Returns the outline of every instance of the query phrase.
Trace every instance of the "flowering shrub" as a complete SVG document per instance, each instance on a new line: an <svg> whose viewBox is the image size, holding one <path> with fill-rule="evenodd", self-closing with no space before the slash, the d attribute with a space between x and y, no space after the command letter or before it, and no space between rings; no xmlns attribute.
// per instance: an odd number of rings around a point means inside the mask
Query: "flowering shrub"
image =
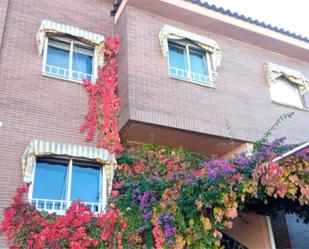
<svg viewBox="0 0 309 249"><path fill-rule="evenodd" d="M120 143L118 118L120 102L119 98L115 93L117 85L117 64L115 58L119 52L119 36L115 36L107 39L107 41L103 44L100 52L103 53L105 62L103 67L98 66L98 77L94 84L89 80L85 79L83 82L84 87L89 96L88 107L88 112L80 129L83 132L87 130L87 135L86 140L88 141L92 140L97 130L98 133L98 147L105 148L112 153L121 151L123 149Z"/></svg>
<svg viewBox="0 0 309 249"><path fill-rule="evenodd" d="M261 204L273 203L260 213L267 214L272 214L278 211L293 212L306 219L309 217L308 206L309 167L308 156L309 150L306 149L277 163L271 162L275 157L293 148L293 146L285 144L283 139L279 139L264 145L250 155L240 155L230 160L220 160L214 157L210 160L204 161L185 151L151 146L146 146L127 150L119 160L120 164L116 178L115 191L120 191L114 202L127 219L130 230L128 237L133 236L140 239L151 248L221 248L222 230L231 228L234 220L240 211L260 211ZM287 205L282 205L282 200Z"/></svg>
<svg viewBox="0 0 309 249"><path fill-rule="evenodd" d="M5 210L2 231L6 233L7 241L11 248L145 248L224 248L221 244L222 230L231 228L236 217L240 211L254 211L265 214L271 214L278 211L293 212L308 221L309 217L308 205L309 199L309 152L308 148L296 153L277 163L272 162L273 158L294 147L284 144L284 140L277 140L272 143L264 145L250 155L241 155L231 160L220 160L214 157L209 160L202 159L184 150L158 147L153 145L147 145L135 148L127 148L118 160L119 164L109 205L105 214L94 215L87 206L79 202L73 203L65 215L58 217L52 214L41 213L28 203L22 199L22 195L27 192L27 187L18 189L11 206Z"/></svg>

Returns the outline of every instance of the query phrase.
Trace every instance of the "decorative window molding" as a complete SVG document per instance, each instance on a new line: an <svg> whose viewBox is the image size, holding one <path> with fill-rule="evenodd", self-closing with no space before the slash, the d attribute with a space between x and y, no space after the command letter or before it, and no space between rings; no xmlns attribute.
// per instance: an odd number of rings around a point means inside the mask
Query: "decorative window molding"
<svg viewBox="0 0 309 249"><path fill-rule="evenodd" d="M287 79L290 82L297 85L299 90L299 92L302 96L308 92L308 81L302 73L298 71L279 65L272 63L266 63L265 65L264 63L265 72L267 79L269 85L275 84L279 82L279 80L278 79L283 77Z"/></svg>
<svg viewBox="0 0 309 249"><path fill-rule="evenodd" d="M169 41L174 41L189 40L196 44L196 45L204 50L209 53L210 61L210 70L211 78L214 79L217 74L217 70L220 65L222 57L221 51L216 41L213 40L206 37L189 32L169 25L164 25L160 32L159 37L160 43L164 57L168 57L169 51Z"/></svg>
<svg viewBox="0 0 309 249"><path fill-rule="evenodd" d="M60 211L64 212L70 203L70 199L66 200L66 202L62 200L40 200L42 204L37 200L33 200L32 198L35 175L36 164L38 160L44 159L57 160L67 160L68 175L69 179L65 184L71 184L70 179L72 175L72 167L74 167L74 161L87 161L87 168L93 164L100 165L102 172L102 195L100 198L100 204L92 211L100 211L104 210L107 200L107 194L111 191L115 168L117 163L114 155L103 149L78 145L56 143L47 141L33 140L27 147L22 157L22 174L24 183L32 183L29 192L29 201L33 204L42 209L47 209L47 211ZM44 208L47 204L52 206L53 208ZM57 204L58 210L54 208ZM70 198L70 194L67 194L68 198ZM64 204L66 208L62 208ZM41 205L41 207L37 206Z"/></svg>

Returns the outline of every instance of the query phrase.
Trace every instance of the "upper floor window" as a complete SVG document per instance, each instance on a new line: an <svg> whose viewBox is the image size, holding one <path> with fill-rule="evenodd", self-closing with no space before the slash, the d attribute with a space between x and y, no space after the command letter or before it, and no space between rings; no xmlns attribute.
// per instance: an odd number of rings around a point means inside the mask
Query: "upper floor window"
<svg viewBox="0 0 309 249"><path fill-rule="evenodd" d="M272 63L265 63L265 71L269 87L270 94L272 101L277 102L275 103L283 104L300 108L305 108L304 98L303 96L308 90L307 81L303 74L295 70L282 66Z"/></svg>
<svg viewBox="0 0 309 249"><path fill-rule="evenodd" d="M44 54L43 72L45 75L52 76L77 81L81 81L85 79L93 80L94 64L94 49L79 42L71 40L48 37L46 40L46 48Z"/></svg>
<svg viewBox="0 0 309 249"><path fill-rule="evenodd" d="M182 79L200 83L207 84L211 84L212 82L211 74L209 73L210 69L210 60L208 52L204 51L190 43L176 43L169 40L169 70L170 76Z"/></svg>
<svg viewBox="0 0 309 249"><path fill-rule="evenodd" d="M80 82L84 79L88 79L93 81L97 77L96 72L97 66L103 66L103 55L99 53L100 45L104 40L104 36L84 30L74 27L54 22L47 20L43 20L38 31L36 36L38 45L39 54L43 54L43 66L42 71L44 75L46 75L73 81Z"/></svg>
<svg viewBox="0 0 309 249"><path fill-rule="evenodd" d="M293 106L302 108L303 106L303 102L297 85L290 82L285 78L281 77L277 80L276 84L272 84L269 86L271 98L274 101L278 103L285 104Z"/></svg>
<svg viewBox="0 0 309 249"><path fill-rule="evenodd" d="M27 147L22 157L22 163L23 181L26 183L31 183L28 195L28 201L39 210L44 210L50 212L55 212L62 215L70 206L73 201L81 200L94 212L104 211L107 201L107 196L112 187L113 174L116 163L115 157L106 150L92 147L88 147L79 145L63 144L53 142L34 140Z"/></svg>
<svg viewBox="0 0 309 249"><path fill-rule="evenodd" d="M222 58L221 51L216 41L203 36L186 31L167 25L165 25L161 30L159 36L163 55L168 58L169 70L169 76L188 81L210 86L214 85L214 79L217 74L217 70L220 65L221 59Z"/></svg>

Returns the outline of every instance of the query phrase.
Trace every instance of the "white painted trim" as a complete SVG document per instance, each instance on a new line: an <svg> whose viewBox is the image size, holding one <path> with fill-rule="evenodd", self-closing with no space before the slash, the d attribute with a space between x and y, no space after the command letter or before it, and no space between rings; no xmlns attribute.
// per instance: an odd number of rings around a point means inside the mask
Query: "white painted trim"
<svg viewBox="0 0 309 249"><path fill-rule="evenodd" d="M69 79L70 79L74 78L72 77L73 61L73 51L74 47L73 45L73 41L71 41L70 45L69 60Z"/></svg>
<svg viewBox="0 0 309 249"><path fill-rule="evenodd" d="M211 86L212 85L214 84L213 80L213 76L214 70L213 61L212 57L215 55L211 54L210 56L210 53L206 51L206 60L208 71L208 75Z"/></svg>
<svg viewBox="0 0 309 249"><path fill-rule="evenodd" d="M67 188L67 194L66 198L67 204L69 207L71 203L71 191L72 175L73 161L71 157L69 162L68 169L68 180L66 184Z"/></svg>
<svg viewBox="0 0 309 249"><path fill-rule="evenodd" d="M177 45L184 47L185 51L186 60L187 66L187 79L181 78L176 77L178 76L171 75L170 71L171 71L169 56L169 52L167 57L168 67L168 73L171 78L175 78L181 80L186 81L200 85L203 85L214 88L214 84L212 76L213 70L210 63L210 53L199 47L186 42L176 41L172 40L171 42ZM208 74L203 76L208 77L209 81L208 84L202 82L196 81L192 79L192 75L190 59L190 47L194 49L194 48L198 49L202 53L204 53L203 59L205 59L207 64Z"/></svg>
<svg viewBox="0 0 309 249"><path fill-rule="evenodd" d="M276 41L280 41L308 50L309 48L309 44L305 42L275 31L259 26L255 24L249 23L243 20L238 19L234 17L229 16L225 14L219 13L210 9L205 8L200 6L186 1L172 0L158 0L157 6L163 3L182 8L182 9L210 18L215 21L219 21L221 26L223 27L227 25L237 27L238 30L242 30L256 33L261 36L265 36L270 38ZM126 3L127 5L140 0L127 0Z"/></svg>
<svg viewBox="0 0 309 249"><path fill-rule="evenodd" d="M36 166L36 160L32 171L31 183L29 187L28 194L28 200L31 200L33 196L33 189L35 176Z"/></svg>
<svg viewBox="0 0 309 249"><path fill-rule="evenodd" d="M186 42L185 46L186 54L187 67L188 67L187 73L187 77L191 80L192 80L191 65L190 58L190 51L189 51L190 49L188 44Z"/></svg>
<svg viewBox="0 0 309 249"><path fill-rule="evenodd" d="M42 70L42 74L46 73L45 72L45 67L47 59L47 55L48 45L49 39L50 38L46 37L44 45L43 57Z"/></svg>
<svg viewBox="0 0 309 249"><path fill-rule="evenodd" d="M307 147L309 147L309 142L307 142L303 144L285 153L280 156L277 157L272 160L272 162L276 162L281 160L286 157L295 153Z"/></svg>
<svg viewBox="0 0 309 249"><path fill-rule="evenodd" d="M94 85L95 81L98 77L98 56L95 50L95 47L94 50L92 60L92 71L93 77L92 81Z"/></svg>
<svg viewBox="0 0 309 249"><path fill-rule="evenodd" d="M42 74L45 76L71 81L76 82L82 84L82 81L73 79L73 63L74 45L76 44L80 45L84 45L84 44L77 41L71 40L73 39L61 38L57 37L54 41L65 42L69 42L70 44L69 43L70 48L63 47L63 49L65 49L69 51L69 78L64 78L59 76L46 73L47 58L48 50L48 46L54 42L50 40L49 41L49 37L46 37L44 45L43 57ZM74 49L81 53L87 55L92 56L92 82L94 82L97 77L97 56L95 52L95 48L86 45L84 46L92 50L91 54L90 52L83 51L78 48ZM61 45L57 46L61 48Z"/></svg>
<svg viewBox="0 0 309 249"><path fill-rule="evenodd" d="M274 237L272 228L271 221L269 216L264 216L266 217L266 221L267 225L269 238L271 246L271 249L276 249L276 247Z"/></svg>
<svg viewBox="0 0 309 249"><path fill-rule="evenodd" d="M116 24L124 9L127 3L127 0L122 0L122 1L114 17L114 25Z"/></svg>
<svg viewBox="0 0 309 249"><path fill-rule="evenodd" d="M105 214L107 203L107 194L108 190L106 173L105 170L106 170L104 166L103 165L103 169L102 171L103 175L102 184L102 210Z"/></svg>
<svg viewBox="0 0 309 249"><path fill-rule="evenodd" d="M100 195L99 199L98 212L105 212L106 204L107 206L107 195L108 191L107 187L107 179L105 171L105 165L101 165L100 168L100 178L101 184L99 193ZM66 209L70 208L71 202L71 194L72 182L73 162L74 158L69 158L69 161L67 169L66 188L66 197L64 201L65 201L67 206ZM32 173L32 177L31 175L32 182L30 186L29 187L28 196L28 200L31 205L31 201L33 198L33 189L35 174L36 164L36 160L35 163ZM48 210L46 211L51 213L55 212L59 215L62 215L66 212L63 210ZM85 202L86 204L91 202ZM39 210L45 210L43 209L45 208L41 209ZM56 200L52 200L50 201L54 201Z"/></svg>

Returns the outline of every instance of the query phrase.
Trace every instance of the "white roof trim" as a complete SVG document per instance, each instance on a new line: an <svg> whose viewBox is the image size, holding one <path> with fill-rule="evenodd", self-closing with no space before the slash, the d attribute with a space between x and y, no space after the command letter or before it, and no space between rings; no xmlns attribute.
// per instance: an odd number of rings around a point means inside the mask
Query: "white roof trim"
<svg viewBox="0 0 309 249"><path fill-rule="evenodd" d="M298 146L291 150L283 154L282 155L277 157L272 160L272 162L276 162L281 160L301 150L307 147L309 147L309 142L307 142L303 144L299 146Z"/></svg>

